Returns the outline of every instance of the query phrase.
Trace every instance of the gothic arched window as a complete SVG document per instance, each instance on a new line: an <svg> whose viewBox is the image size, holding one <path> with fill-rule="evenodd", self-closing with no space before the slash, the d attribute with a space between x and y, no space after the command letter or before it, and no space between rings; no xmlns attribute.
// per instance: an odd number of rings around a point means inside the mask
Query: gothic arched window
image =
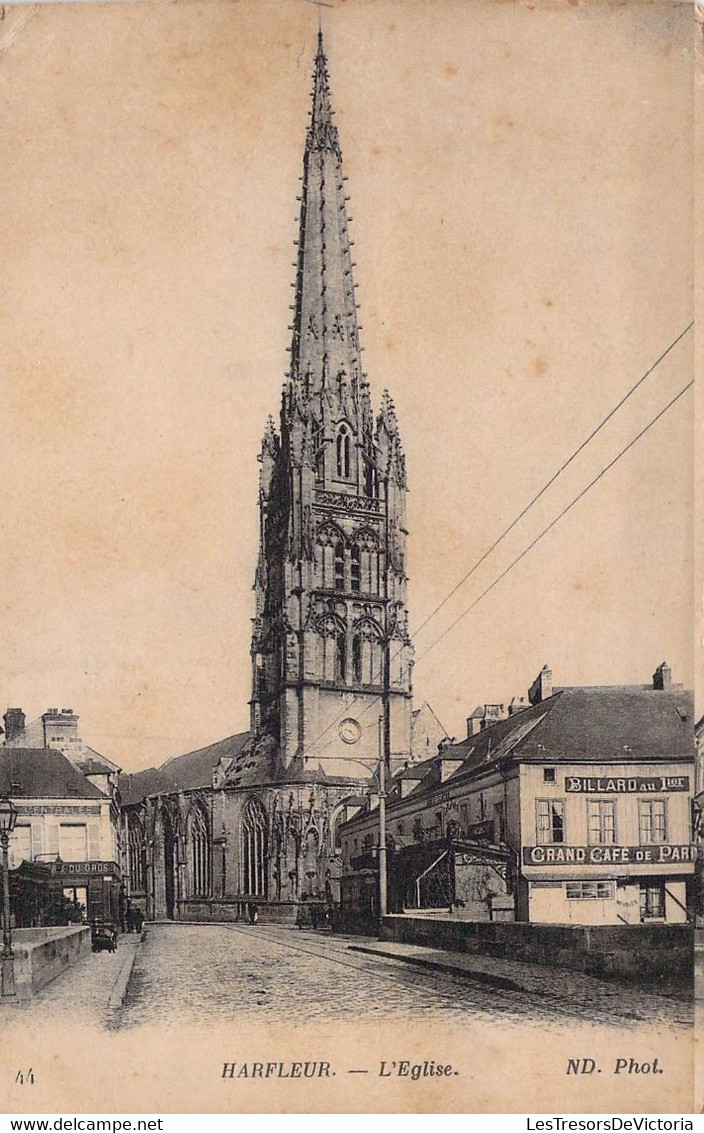
<svg viewBox="0 0 704 1133"><path fill-rule="evenodd" d="M351 462L350 457L350 435L347 426L343 424L339 429L336 440L336 468L338 478L345 479L349 479Z"/></svg>
<svg viewBox="0 0 704 1133"><path fill-rule="evenodd" d="M242 825L242 879L241 884L243 893L249 896L267 897L268 855L266 824L266 817L263 806L258 799L252 798L246 804Z"/></svg>
<svg viewBox="0 0 704 1133"><path fill-rule="evenodd" d="M355 634L352 641L353 678L355 683L362 684L362 640L360 634Z"/></svg>
<svg viewBox="0 0 704 1133"><path fill-rule="evenodd" d="M338 541L334 549L334 588L337 590L345 590L345 549L342 541Z"/></svg>
<svg viewBox="0 0 704 1133"><path fill-rule="evenodd" d="M358 593L362 590L361 559L361 551L359 546L355 543L351 549L351 591Z"/></svg>
<svg viewBox="0 0 704 1133"><path fill-rule="evenodd" d="M189 814L187 826L187 847L189 888L191 896L209 896L211 888L211 865L210 840L207 819L203 811L199 806L195 806Z"/></svg>
<svg viewBox="0 0 704 1133"><path fill-rule="evenodd" d="M355 627L352 643L353 669L355 683L365 685L378 685L382 682L384 661L382 635L379 626L370 619L366 618Z"/></svg>
<svg viewBox="0 0 704 1133"><path fill-rule="evenodd" d="M374 595L378 595L380 586L380 551L378 537L370 530L365 530L357 534L352 545L351 558L352 567L351 584L353 591Z"/></svg>
<svg viewBox="0 0 704 1133"><path fill-rule="evenodd" d="M347 649L347 637L344 625L338 618L330 616L318 624L319 642L319 674L321 679L333 683L346 683Z"/></svg>
<svg viewBox="0 0 704 1133"><path fill-rule="evenodd" d="M365 460L364 472L365 492L368 497L373 498L378 498L378 474L376 468L371 459Z"/></svg>
<svg viewBox="0 0 704 1133"><path fill-rule="evenodd" d="M128 833L128 860L130 892L143 892L146 888L145 852L143 831L140 823L135 817L129 820Z"/></svg>
<svg viewBox="0 0 704 1133"><path fill-rule="evenodd" d="M323 523L317 533L315 551L315 571L316 585L324 589L344 589L344 543L339 529L330 523ZM341 584L336 585L336 574L341 574Z"/></svg>
<svg viewBox="0 0 704 1133"><path fill-rule="evenodd" d="M347 647L346 634L342 631L338 631L336 638L335 667L335 679L339 682L344 683L346 679L346 667Z"/></svg>

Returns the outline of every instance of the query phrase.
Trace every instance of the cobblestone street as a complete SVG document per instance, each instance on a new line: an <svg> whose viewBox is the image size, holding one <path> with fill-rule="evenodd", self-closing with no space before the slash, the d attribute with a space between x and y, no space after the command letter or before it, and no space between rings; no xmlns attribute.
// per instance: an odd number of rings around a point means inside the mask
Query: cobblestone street
<svg viewBox="0 0 704 1133"><path fill-rule="evenodd" d="M159 924L151 926L136 961L123 1009L115 1013L113 1026L131 1028L147 1022L175 1026L188 1022L244 1018L255 1021L341 1020L417 1016L420 1011L428 1022L458 1022L471 1019L512 1025L532 1020L558 1027L576 1020L621 1027L650 1022L673 1030L692 1024L692 1003L561 970L484 957L463 957L469 971L462 976L431 971L389 957L352 951L350 947L375 947L372 939L331 936L275 926Z"/></svg>

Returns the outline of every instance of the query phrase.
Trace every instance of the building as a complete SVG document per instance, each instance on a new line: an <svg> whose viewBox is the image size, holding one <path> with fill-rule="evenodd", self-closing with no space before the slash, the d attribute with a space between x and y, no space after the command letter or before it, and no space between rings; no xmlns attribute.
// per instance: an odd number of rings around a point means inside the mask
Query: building
<svg viewBox="0 0 704 1133"><path fill-rule="evenodd" d="M250 730L120 781L131 892L152 917L242 918L254 902L262 919L286 919L300 914L301 902L335 904L341 863L338 828L363 801L382 752L389 768L402 767L435 751L446 734L427 704L412 713L412 649L407 626L405 550L406 536L406 468L394 406L386 390L375 415L367 375L363 369L340 143L331 108L326 61L320 34L313 78L312 108L304 152L290 357L277 426L270 417L261 443L259 497L260 545L254 583Z"/></svg>
<svg viewBox="0 0 704 1133"><path fill-rule="evenodd" d="M649 686L553 688L551 671L545 666L529 691L529 706L475 734L471 718L466 741L445 746L436 757L398 773L392 782L387 809L387 830L392 850L389 883L393 908L435 907L472 920L513 918L537 923L590 924L676 923L687 921L691 907L695 852L692 845L691 806L695 779L692 693L672 684L669 667L659 665ZM342 826L343 908L368 920L373 909L379 827L378 805L372 805Z"/></svg>
<svg viewBox="0 0 704 1133"><path fill-rule="evenodd" d="M70 708L51 708L28 725L22 708L8 708L3 717L5 738L3 744L17 748L51 749L60 752L83 774L108 797L114 798L120 768L104 756L85 744L78 731L78 715Z"/></svg>
<svg viewBox="0 0 704 1133"><path fill-rule="evenodd" d="M33 920L40 918L50 896L63 896L87 919L117 919L121 878L113 799L106 795L62 753L49 747L17 747L6 744L0 747L0 794L9 796L17 808L17 821L9 842L9 864L16 881L33 879L44 892L41 899L32 897ZM21 899L12 903L16 914L22 903ZM12 887L20 899L22 886Z"/></svg>

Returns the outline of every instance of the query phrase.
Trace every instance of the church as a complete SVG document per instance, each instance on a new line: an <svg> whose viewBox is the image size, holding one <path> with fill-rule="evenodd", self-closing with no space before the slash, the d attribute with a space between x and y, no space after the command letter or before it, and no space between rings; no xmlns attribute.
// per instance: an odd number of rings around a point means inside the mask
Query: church
<svg viewBox="0 0 704 1133"><path fill-rule="evenodd" d="M261 920L285 921L300 917L302 905L331 907L338 901L341 866L340 826L354 815L374 791L380 758L390 773L435 752L447 735L428 705L412 710L413 649L409 636L406 597L406 468L395 409L387 390L374 412L369 381L363 370L340 141L333 117L323 40L320 32L313 76L312 109L305 142L289 369L282 394L278 426L270 416L265 428L259 458L260 544L254 584L255 601L251 650L250 730L119 780L129 896L153 919L243 919L256 907Z"/></svg>

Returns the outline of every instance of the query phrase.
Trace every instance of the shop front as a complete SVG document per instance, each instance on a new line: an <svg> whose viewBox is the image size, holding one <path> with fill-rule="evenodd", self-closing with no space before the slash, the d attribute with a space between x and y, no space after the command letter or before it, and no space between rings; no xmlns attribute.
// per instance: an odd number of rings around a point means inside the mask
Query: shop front
<svg viewBox="0 0 704 1133"><path fill-rule="evenodd" d="M68 862L57 858L51 865L51 887L73 905L76 912L76 920L80 919L89 922L99 921L117 924L120 919L120 900L121 878L119 867L115 862L89 861Z"/></svg>

